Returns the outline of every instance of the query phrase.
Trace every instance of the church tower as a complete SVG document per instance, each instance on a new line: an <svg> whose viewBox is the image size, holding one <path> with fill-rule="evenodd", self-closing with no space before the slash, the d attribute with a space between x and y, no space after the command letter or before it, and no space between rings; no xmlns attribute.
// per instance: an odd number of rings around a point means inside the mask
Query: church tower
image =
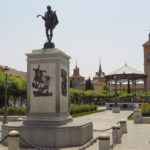
<svg viewBox="0 0 150 150"><path fill-rule="evenodd" d="M77 67L77 63L75 67L73 70L73 74L70 78L70 86L71 88L82 89L84 84L85 79L84 78L84 77L80 75L80 70L78 66Z"/></svg>
<svg viewBox="0 0 150 150"><path fill-rule="evenodd" d="M144 71L147 77L145 82L145 86L146 90L150 91L150 32L149 34L149 38L147 42L143 44L144 50Z"/></svg>

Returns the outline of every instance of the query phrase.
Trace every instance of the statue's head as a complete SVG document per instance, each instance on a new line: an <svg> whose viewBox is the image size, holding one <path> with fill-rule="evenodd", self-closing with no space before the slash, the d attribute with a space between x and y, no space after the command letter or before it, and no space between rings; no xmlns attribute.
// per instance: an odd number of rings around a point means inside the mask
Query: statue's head
<svg viewBox="0 0 150 150"><path fill-rule="evenodd" d="M51 6L49 4L47 7L48 12L49 11L51 11Z"/></svg>

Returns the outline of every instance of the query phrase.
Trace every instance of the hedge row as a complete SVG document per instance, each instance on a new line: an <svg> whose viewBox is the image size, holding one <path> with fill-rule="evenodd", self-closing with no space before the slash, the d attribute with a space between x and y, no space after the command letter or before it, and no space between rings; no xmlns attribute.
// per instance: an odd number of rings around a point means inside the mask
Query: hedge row
<svg viewBox="0 0 150 150"><path fill-rule="evenodd" d="M83 104L81 105L72 105L71 108L71 113L72 115L75 114L86 112L92 112L97 110L97 106L96 105L92 105L84 104L86 105Z"/></svg>
<svg viewBox="0 0 150 150"><path fill-rule="evenodd" d="M26 115L27 109L22 107L23 108L9 107L7 110L7 114L10 115L14 115L12 116L19 115ZM0 115L4 115L5 109L3 108L1 109L0 110Z"/></svg>
<svg viewBox="0 0 150 150"><path fill-rule="evenodd" d="M90 105L87 104L83 105L71 105L71 113L72 115L85 112L92 112L97 110L97 106L95 105ZM12 107L14 108L11 107L7 109L7 114L10 115L26 115L27 109L25 108L20 108ZM0 115L4 115L5 109L3 108L4 109L0 109Z"/></svg>
<svg viewBox="0 0 150 150"><path fill-rule="evenodd" d="M141 111L143 116L150 116L150 104L148 103L146 103L141 106Z"/></svg>
<svg viewBox="0 0 150 150"><path fill-rule="evenodd" d="M137 92L136 95L133 93L121 92L116 95L114 94L116 93L109 93L105 90L99 91L90 90L86 91L77 89L70 89L70 102L73 104L87 104L104 105L106 101L107 102L109 103L114 102L132 102L150 102L150 91L149 93L143 92Z"/></svg>

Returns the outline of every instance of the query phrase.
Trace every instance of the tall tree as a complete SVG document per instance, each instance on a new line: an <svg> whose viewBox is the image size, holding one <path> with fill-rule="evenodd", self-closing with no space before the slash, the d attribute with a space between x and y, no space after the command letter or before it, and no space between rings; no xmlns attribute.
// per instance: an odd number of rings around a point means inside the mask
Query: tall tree
<svg viewBox="0 0 150 150"><path fill-rule="evenodd" d="M92 82L89 76L89 79L86 80L85 85L85 90L94 90L94 87Z"/></svg>

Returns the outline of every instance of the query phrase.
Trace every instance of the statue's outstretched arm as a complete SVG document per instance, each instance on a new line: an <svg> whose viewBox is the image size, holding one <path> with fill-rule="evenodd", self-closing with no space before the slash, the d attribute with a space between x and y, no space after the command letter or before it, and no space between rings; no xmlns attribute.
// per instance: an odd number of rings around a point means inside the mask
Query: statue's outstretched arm
<svg viewBox="0 0 150 150"><path fill-rule="evenodd" d="M37 18L41 17L44 21L45 19L45 17L41 15L37 15Z"/></svg>

